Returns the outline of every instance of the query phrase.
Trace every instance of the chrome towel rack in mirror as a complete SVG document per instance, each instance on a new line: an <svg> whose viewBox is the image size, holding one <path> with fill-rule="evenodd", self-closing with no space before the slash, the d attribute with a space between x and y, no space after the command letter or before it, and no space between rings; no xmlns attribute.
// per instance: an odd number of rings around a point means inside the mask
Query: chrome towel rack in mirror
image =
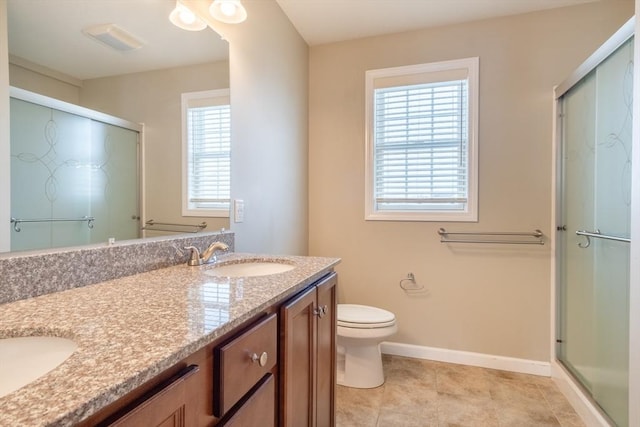
<svg viewBox="0 0 640 427"><path fill-rule="evenodd" d="M450 232L441 227L438 231L441 243L469 243L492 244L531 244L544 245L544 235L541 230L537 229L532 232ZM498 235L501 238L493 238ZM461 236L451 238L450 236Z"/></svg>
<svg viewBox="0 0 640 427"><path fill-rule="evenodd" d="M202 223L198 224L187 224L171 223L157 222L152 219L145 221L145 225L141 230L156 231L161 231L181 233L196 233L201 231L207 227L207 223L203 221Z"/></svg>
<svg viewBox="0 0 640 427"><path fill-rule="evenodd" d="M591 237L596 238L616 241L630 243L631 239L622 237L603 234L601 232L598 228L597 230L591 232L584 230L580 230L576 231L576 235L580 236L584 236L586 239L586 244L578 243L579 248L588 248L591 244Z"/></svg>
<svg viewBox="0 0 640 427"><path fill-rule="evenodd" d="M46 222L76 222L74 221L87 222L88 229L92 229L94 225L95 218L91 216L84 216L80 218L54 218L32 219L27 219L11 218L10 221L13 225L13 227L16 232L20 232L21 230L20 224L23 223Z"/></svg>

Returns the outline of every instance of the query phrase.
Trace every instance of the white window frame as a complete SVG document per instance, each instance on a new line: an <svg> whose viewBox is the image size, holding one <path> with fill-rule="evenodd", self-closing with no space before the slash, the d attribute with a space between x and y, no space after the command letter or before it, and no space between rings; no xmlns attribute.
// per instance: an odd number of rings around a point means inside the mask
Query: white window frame
<svg viewBox="0 0 640 427"><path fill-rule="evenodd" d="M189 201L189 167L188 163L189 145L188 110L191 103L202 103L211 100L210 105L229 105L230 101L230 93L229 89L220 89L218 90L213 90L183 93L181 97L182 123L182 216L215 217L230 217L230 200L228 209L215 209L191 207Z"/></svg>
<svg viewBox="0 0 640 427"><path fill-rule="evenodd" d="M478 222L478 121L479 57L472 57L463 59L366 71L366 94L365 119L366 123L365 136L366 141L365 156L365 220L402 221L445 221ZM448 72L460 74L461 71L466 73L468 89L468 129L467 154L468 158L467 173L467 201L463 210L424 209L419 211L413 210L376 210L375 195L374 98L375 87L383 79L393 82L388 86L400 86L430 81L428 76L442 75L446 76Z"/></svg>

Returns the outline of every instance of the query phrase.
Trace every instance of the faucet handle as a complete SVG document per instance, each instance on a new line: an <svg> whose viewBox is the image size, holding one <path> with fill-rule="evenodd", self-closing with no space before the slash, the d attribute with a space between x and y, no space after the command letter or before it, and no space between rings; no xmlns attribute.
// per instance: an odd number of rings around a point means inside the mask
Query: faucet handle
<svg viewBox="0 0 640 427"><path fill-rule="evenodd" d="M195 246L188 246L183 249L187 250L191 250L191 253L190 258L187 263L190 266L195 266L200 265L203 263L202 262L199 251Z"/></svg>

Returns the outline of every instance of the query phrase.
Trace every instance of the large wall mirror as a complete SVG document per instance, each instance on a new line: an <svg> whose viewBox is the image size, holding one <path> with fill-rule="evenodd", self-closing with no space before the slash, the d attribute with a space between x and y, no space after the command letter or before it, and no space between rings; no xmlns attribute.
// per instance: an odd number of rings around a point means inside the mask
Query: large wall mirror
<svg viewBox="0 0 640 427"><path fill-rule="evenodd" d="M129 178L120 179L120 189L108 188L109 199L106 203L110 208L121 203L128 207L119 214L121 222L129 227L134 220L133 232L137 238L199 230L195 225L206 222L206 232L229 227L229 217L185 216L182 207L182 94L229 89L228 45L210 27L198 32L182 30L170 23L168 16L176 5L175 0L7 0L10 86L25 90L143 125L141 145L136 147L136 135L123 136L135 147L117 151L124 158L139 156L138 167ZM18 151L26 165L30 160L46 172L39 178L27 168L12 176L12 205L17 206L27 202L32 191L50 195L57 190L56 203L72 203L73 193L60 197L63 181L83 181L82 175L63 175L52 185L51 170L56 168L79 169L78 163L64 164L66 158L75 158L81 154L64 154L61 141L78 131L61 131L62 121L74 124L76 117L60 118L54 110L35 110L29 105L16 107L25 115L14 121L14 105L11 105L12 162ZM12 250L36 249L32 246L13 243L16 237L46 235L49 248L93 242L68 238L74 230L86 230L87 224L68 224L54 233L50 224L21 223L18 228L11 224ZM132 35L141 46L128 50L116 50L102 42L121 29ZM99 127L93 131L103 140L110 139L121 130ZM13 149L25 139L30 143L39 138L45 142L44 148L26 144L27 148ZM105 176L123 178L118 168L105 169L99 172ZM147 220L174 226L144 227ZM31 219L45 216L42 209L26 215ZM97 27L99 40L92 39L86 33ZM90 122L79 125L90 130L97 126ZM19 136L17 125L21 125L25 136ZM132 196L138 208L132 213ZM20 185L14 185L14 175L20 179ZM98 229L97 217L93 226ZM102 183L101 189L111 185Z"/></svg>

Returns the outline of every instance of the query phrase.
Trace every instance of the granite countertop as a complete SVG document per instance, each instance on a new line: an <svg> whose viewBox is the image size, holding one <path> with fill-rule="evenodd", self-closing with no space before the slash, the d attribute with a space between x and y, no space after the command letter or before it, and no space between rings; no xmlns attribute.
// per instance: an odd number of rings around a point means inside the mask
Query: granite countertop
<svg viewBox="0 0 640 427"><path fill-rule="evenodd" d="M240 262L247 259L292 263L295 268L287 272L265 276L237 278L215 277L206 273L213 265L194 267L179 265L65 291L0 305L0 338L19 336L47 335L70 338L79 346L69 359L52 371L20 389L0 398L0 426L62 426L73 425L126 394L270 306L320 278L334 267L340 260L333 258L253 255L232 253L219 258L219 262Z"/></svg>

